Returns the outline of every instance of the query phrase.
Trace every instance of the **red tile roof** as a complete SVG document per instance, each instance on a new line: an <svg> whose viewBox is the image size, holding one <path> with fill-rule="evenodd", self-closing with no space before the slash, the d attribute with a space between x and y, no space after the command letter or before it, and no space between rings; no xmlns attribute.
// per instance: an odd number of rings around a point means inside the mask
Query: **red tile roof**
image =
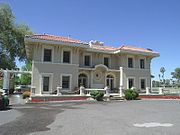
<svg viewBox="0 0 180 135"><path fill-rule="evenodd" d="M56 41L71 43L76 43L81 44L86 43L86 44L88 43L78 40L67 37L57 36L45 34L36 34L34 35L26 35L26 38L37 39L45 40ZM146 49L132 46L125 45L121 45L123 46L117 48L109 46L101 45L91 45L91 48L94 49L100 50L111 51L123 50L132 51L142 52L153 53L160 54L156 52L155 52L150 49Z"/></svg>
<svg viewBox="0 0 180 135"><path fill-rule="evenodd" d="M159 53L152 51L154 50L148 49L147 49L131 46L126 45L122 45L122 46L117 48L109 46L102 46L96 45L92 45L91 48L99 50L112 51L122 50L131 51L145 52L150 53L157 53L157 54Z"/></svg>
<svg viewBox="0 0 180 135"><path fill-rule="evenodd" d="M103 46L105 45L101 46L97 45L92 45L91 48L99 50L113 51L117 50L117 48L109 46Z"/></svg>
<svg viewBox="0 0 180 135"><path fill-rule="evenodd" d="M72 43L81 43L79 44L84 43L82 41L74 39L67 37L56 36L52 35L44 34L36 34L34 35L26 35L26 38L36 39L47 40L54 41L58 41Z"/></svg>
<svg viewBox="0 0 180 135"><path fill-rule="evenodd" d="M156 53L158 52L154 52L154 51L150 49L146 49L138 47L131 46L123 45L120 47L119 46L119 50L135 51L143 52L152 53Z"/></svg>

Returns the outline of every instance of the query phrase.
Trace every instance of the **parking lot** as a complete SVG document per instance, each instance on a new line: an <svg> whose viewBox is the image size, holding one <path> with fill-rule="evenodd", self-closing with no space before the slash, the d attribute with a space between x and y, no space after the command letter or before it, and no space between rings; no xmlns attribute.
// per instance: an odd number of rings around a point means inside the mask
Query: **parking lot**
<svg viewBox="0 0 180 135"><path fill-rule="evenodd" d="M180 133L179 127L180 127L180 100L138 100L136 101L122 101L98 102L90 101L92 102L58 103L51 103L18 105L18 104L11 106L11 109L4 111L0 111L0 127L1 135L15 135L13 134L22 135L28 134L33 135L54 135L58 134L63 135L110 135L108 134L117 135L146 135L179 135Z"/></svg>

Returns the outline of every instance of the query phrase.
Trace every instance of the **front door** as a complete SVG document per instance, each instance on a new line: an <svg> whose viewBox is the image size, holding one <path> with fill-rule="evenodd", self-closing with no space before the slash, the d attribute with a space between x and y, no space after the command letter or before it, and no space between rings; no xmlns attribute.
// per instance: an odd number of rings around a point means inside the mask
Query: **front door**
<svg viewBox="0 0 180 135"><path fill-rule="evenodd" d="M86 89L87 87L87 76L84 74L80 74L78 80L78 86L80 87L82 84Z"/></svg>
<svg viewBox="0 0 180 135"><path fill-rule="evenodd" d="M109 86L110 90L113 90L114 86L114 77L110 75L109 74L106 78L106 85Z"/></svg>

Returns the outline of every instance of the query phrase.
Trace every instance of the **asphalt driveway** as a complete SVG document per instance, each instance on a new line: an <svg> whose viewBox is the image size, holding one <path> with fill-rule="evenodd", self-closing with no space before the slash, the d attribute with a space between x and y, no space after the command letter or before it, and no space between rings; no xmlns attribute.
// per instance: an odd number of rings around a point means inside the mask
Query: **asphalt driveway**
<svg viewBox="0 0 180 135"><path fill-rule="evenodd" d="M95 135L148 135L179 135L180 133L179 126L180 128L180 100L140 100L138 101L125 101L121 102L117 101L109 102L98 102L64 103L42 104L15 105L9 110L0 112L0 135L23 135L27 134L34 135Z"/></svg>

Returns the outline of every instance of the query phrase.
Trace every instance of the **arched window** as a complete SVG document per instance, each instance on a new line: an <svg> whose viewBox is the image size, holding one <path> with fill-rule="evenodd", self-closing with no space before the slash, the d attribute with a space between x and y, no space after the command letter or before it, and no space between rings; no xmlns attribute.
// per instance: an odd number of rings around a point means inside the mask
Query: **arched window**
<svg viewBox="0 0 180 135"><path fill-rule="evenodd" d="M81 74L79 74L78 81L78 86L80 87L82 85L86 88L87 88L88 82L87 75L83 73Z"/></svg>
<svg viewBox="0 0 180 135"><path fill-rule="evenodd" d="M114 76L112 75L107 75L106 78L106 86L110 86L108 87L112 90L114 87Z"/></svg>

